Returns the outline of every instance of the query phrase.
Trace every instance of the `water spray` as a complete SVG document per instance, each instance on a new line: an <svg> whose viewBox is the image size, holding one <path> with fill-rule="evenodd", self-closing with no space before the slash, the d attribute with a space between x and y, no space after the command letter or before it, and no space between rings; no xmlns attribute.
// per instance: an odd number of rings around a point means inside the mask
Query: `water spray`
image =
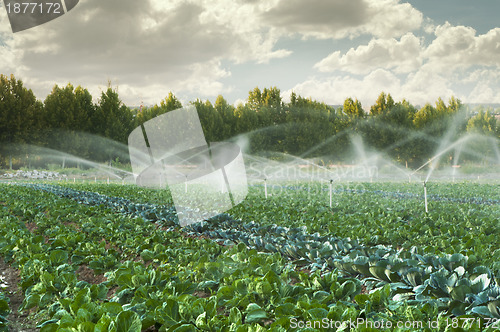
<svg viewBox="0 0 500 332"><path fill-rule="evenodd" d="M424 200L425 208L425 212L428 213L428 208L427 193L426 182L428 181L424 181L423 185L424 187Z"/></svg>

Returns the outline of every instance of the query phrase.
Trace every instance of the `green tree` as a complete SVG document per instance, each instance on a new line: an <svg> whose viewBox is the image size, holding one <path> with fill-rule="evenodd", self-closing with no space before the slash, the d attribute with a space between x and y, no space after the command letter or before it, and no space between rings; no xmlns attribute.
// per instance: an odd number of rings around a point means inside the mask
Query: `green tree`
<svg viewBox="0 0 500 332"><path fill-rule="evenodd" d="M171 91L166 98L160 101L160 105L156 104L154 106L150 107L141 106L139 109L132 110L131 112L133 116L133 123L132 128L135 128L152 119L160 115L165 113L182 107L181 102L177 99Z"/></svg>
<svg viewBox="0 0 500 332"><path fill-rule="evenodd" d="M355 102L352 98L348 98L344 101L343 108L343 112L352 119L361 119L366 117L366 113L363 109L361 104L356 98Z"/></svg>
<svg viewBox="0 0 500 332"><path fill-rule="evenodd" d="M373 115L378 115L383 113L391 109L394 105L394 101L391 95L390 94L386 95L385 92L381 92L381 93L377 99L375 104L371 106L370 110L370 114Z"/></svg>
<svg viewBox="0 0 500 332"><path fill-rule="evenodd" d="M263 108L266 108L269 116L269 122L276 124L281 123L285 120L285 115L280 91L277 87L265 88L261 91L258 87L251 91L249 93L247 105L250 109L256 112L261 112ZM261 125L268 125L268 120L261 122Z"/></svg>
<svg viewBox="0 0 500 332"><path fill-rule="evenodd" d="M335 146L332 144L322 144L334 134L334 124L331 120L335 118L335 113L334 109L327 105L313 100L310 98L305 98L291 94L291 101L287 106L286 115L285 136L282 138L284 149L287 153L298 155L305 155L308 157L330 154Z"/></svg>
<svg viewBox="0 0 500 332"><path fill-rule="evenodd" d="M481 136L475 136L473 140L466 141L466 145L464 150L468 152L460 158L463 160L471 160L489 163L493 160L498 160L498 139L497 122L495 117L491 108L486 109L482 106L479 106L476 110L477 113L468 120L466 127L467 132L471 134L477 134Z"/></svg>
<svg viewBox="0 0 500 332"><path fill-rule="evenodd" d="M495 135L496 127L496 119L493 113L491 108L486 110L481 106L478 110L476 115L470 118L468 122L466 128L467 132L477 133L485 135L489 135L491 136Z"/></svg>
<svg viewBox="0 0 500 332"><path fill-rule="evenodd" d="M160 108L164 111L163 113L177 109L182 107L182 104L172 92L169 92L168 96L163 99L160 103Z"/></svg>
<svg viewBox="0 0 500 332"><path fill-rule="evenodd" d="M122 103L117 92L110 87L104 92L102 92L96 108L95 116L92 120L93 126L96 130L97 134L110 140L107 144L102 140L102 146L96 147L96 151L100 153L94 157L100 160L107 160L110 162L118 157L123 157L118 153L115 141L124 145L128 143L128 137L130 133L134 128L133 126L134 122L132 113L129 108Z"/></svg>
<svg viewBox="0 0 500 332"><path fill-rule="evenodd" d="M13 160L14 157L19 157L23 154L29 153L29 150L23 144L32 144L39 143L40 137L40 128L44 127L42 114L43 108L43 104L37 100L32 91L24 86L22 81L16 79L13 74L9 77L0 74L0 156L8 157L9 167L12 168Z"/></svg>
<svg viewBox="0 0 500 332"><path fill-rule="evenodd" d="M216 142L221 140L223 124L222 126L222 119L219 114L208 100L204 102L198 99L192 104L196 107L202 128L204 132L205 138L207 142Z"/></svg>
<svg viewBox="0 0 500 332"><path fill-rule="evenodd" d="M431 124L439 119L437 110L431 104L427 103L425 106L420 109L415 115L414 120L414 124L416 128L421 130L425 129L426 126L430 126Z"/></svg>
<svg viewBox="0 0 500 332"><path fill-rule="evenodd" d="M220 137L223 140L228 139L232 137L236 134L236 125L235 108L231 105L229 105L222 95L219 95L216 100L214 106L215 109L221 118L222 120L222 125Z"/></svg>
<svg viewBox="0 0 500 332"><path fill-rule="evenodd" d="M50 94L46 98L44 103L46 130L46 140L49 147L58 151L68 153L83 158L88 158L90 154L91 143L87 136L84 132L91 133L93 129L91 120L95 113L95 108L92 102L92 97L88 91L79 86L75 89L70 83L66 87L62 88L55 85ZM65 156L62 160L62 166L65 167Z"/></svg>

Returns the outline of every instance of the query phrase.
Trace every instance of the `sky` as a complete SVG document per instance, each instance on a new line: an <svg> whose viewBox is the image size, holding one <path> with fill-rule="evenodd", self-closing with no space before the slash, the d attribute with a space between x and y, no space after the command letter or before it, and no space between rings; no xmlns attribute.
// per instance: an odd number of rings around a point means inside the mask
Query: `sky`
<svg viewBox="0 0 500 332"><path fill-rule="evenodd" d="M416 105L432 104L440 97L447 101L452 95L467 103L500 103L500 1L493 0L252 0L82 0L75 8L59 18L39 26L17 33L12 33L4 4L0 4L0 72L6 75L14 74L43 101L55 84L63 86L69 83L87 88L96 100L110 82L126 105L156 105L171 92L185 104L197 99L214 101L221 94L230 104L244 103L250 90L275 86L280 89L284 101L288 101L292 91L299 95L332 105L341 105L347 97L359 99L367 110L382 91L391 94L396 101L405 99Z"/></svg>

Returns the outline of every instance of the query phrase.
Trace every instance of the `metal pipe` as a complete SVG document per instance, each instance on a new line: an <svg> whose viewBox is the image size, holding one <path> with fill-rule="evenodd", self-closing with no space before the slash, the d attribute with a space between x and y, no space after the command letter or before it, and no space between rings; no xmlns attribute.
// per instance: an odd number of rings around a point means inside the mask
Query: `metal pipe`
<svg viewBox="0 0 500 332"><path fill-rule="evenodd" d="M424 181L424 198L425 208L425 212L428 213L428 205L427 194L426 181Z"/></svg>
<svg viewBox="0 0 500 332"><path fill-rule="evenodd" d="M330 203L329 201L330 205L330 208L332 208L332 193L333 181L331 178L329 186L329 193Z"/></svg>

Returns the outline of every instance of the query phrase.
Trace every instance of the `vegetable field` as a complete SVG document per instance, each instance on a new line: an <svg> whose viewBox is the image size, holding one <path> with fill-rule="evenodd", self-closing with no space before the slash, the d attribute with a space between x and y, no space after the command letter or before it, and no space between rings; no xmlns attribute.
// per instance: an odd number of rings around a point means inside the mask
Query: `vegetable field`
<svg viewBox="0 0 500 332"><path fill-rule="evenodd" d="M246 200L226 213L204 222L180 228L168 191L150 190L129 185L41 183L0 184L0 268L0 331L19 330L48 332L57 331L329 331L496 331L500 329L500 186L496 184L462 183L428 183L429 213L424 210L422 183L346 183L334 186L330 208L328 186L318 183L292 183L269 187L267 200L262 185L251 186Z"/></svg>

